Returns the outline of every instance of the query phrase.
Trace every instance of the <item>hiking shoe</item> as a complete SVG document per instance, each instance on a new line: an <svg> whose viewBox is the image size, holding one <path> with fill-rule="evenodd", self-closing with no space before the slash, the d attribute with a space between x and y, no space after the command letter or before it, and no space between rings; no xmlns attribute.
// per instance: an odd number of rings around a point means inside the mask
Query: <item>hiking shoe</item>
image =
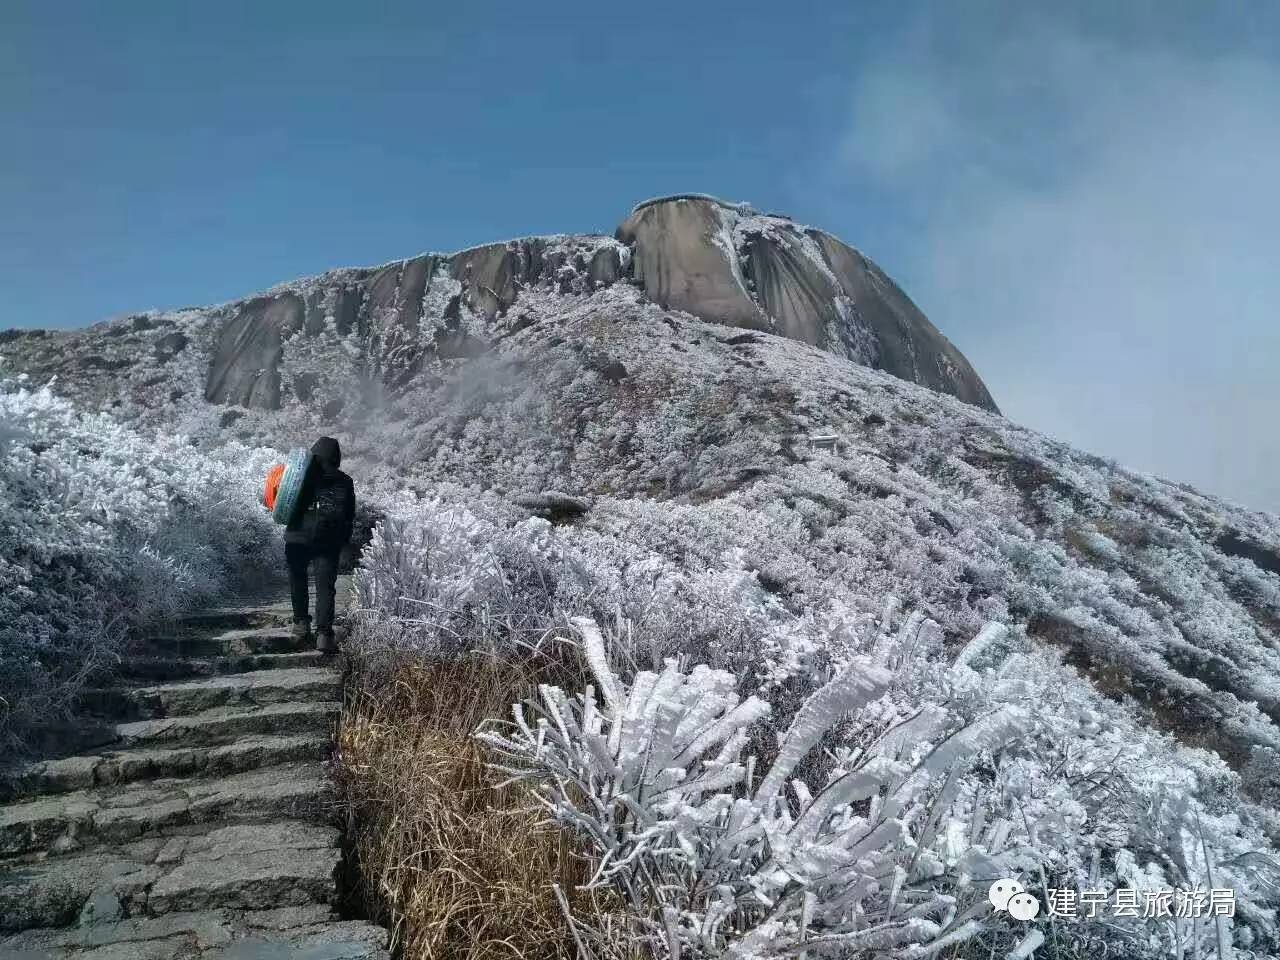
<svg viewBox="0 0 1280 960"><path fill-rule="evenodd" d="M291 634L293 640L300 644L305 644L311 637L310 620L295 620L292 627Z"/></svg>
<svg viewBox="0 0 1280 960"><path fill-rule="evenodd" d="M316 650L326 656L331 656L337 653L338 649L334 632L331 628L322 628L317 631L316 638Z"/></svg>

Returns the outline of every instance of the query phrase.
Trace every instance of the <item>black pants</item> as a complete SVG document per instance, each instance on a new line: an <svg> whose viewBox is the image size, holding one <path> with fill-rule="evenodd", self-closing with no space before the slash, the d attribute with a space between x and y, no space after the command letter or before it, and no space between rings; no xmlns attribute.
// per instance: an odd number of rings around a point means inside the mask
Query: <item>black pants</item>
<svg viewBox="0 0 1280 960"><path fill-rule="evenodd" d="M309 620L308 565L313 566L316 583L316 605L314 622L318 630L332 629L335 609L336 582L341 547L313 547L307 544L285 543L285 554L288 567L294 621Z"/></svg>

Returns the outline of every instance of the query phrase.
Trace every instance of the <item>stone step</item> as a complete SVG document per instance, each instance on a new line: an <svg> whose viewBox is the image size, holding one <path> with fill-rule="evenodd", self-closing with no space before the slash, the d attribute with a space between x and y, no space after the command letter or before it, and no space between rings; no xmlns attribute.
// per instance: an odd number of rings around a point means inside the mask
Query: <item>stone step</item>
<svg viewBox="0 0 1280 960"><path fill-rule="evenodd" d="M256 671L243 674L232 674L149 686L85 691L82 701L101 713L128 720L183 716L222 706L252 707L275 703L339 699L341 695L341 680L338 672L326 667L304 667Z"/></svg>
<svg viewBox="0 0 1280 960"><path fill-rule="evenodd" d="M27 765L0 786L0 958L20 960L390 960L387 931L365 922L341 920L335 911L341 835L330 825L337 811L335 789L325 765L342 694L340 673L313 649L301 650L290 634L290 603L262 598L229 600L223 607L183 616L161 635L148 639L84 695L85 704L107 737L49 743L51 759Z"/></svg>
<svg viewBox="0 0 1280 960"><path fill-rule="evenodd" d="M154 918L119 919L110 915L70 930L33 930L0 939L0 957L11 960L211 960L389 960L387 930L361 921L341 921L326 905L248 911L219 910L173 913Z"/></svg>
<svg viewBox="0 0 1280 960"><path fill-rule="evenodd" d="M293 653L279 653L224 655L196 659L172 656L135 656L126 658L114 671L114 679L146 681L154 683L272 669L293 668L323 665L327 660L317 650L306 650Z"/></svg>
<svg viewBox="0 0 1280 960"><path fill-rule="evenodd" d="M127 749L141 747L151 748L223 744L250 735L259 734L287 735L327 732L341 710L341 704L336 701L315 701L303 703L283 703L251 708L218 707L186 716L128 722L116 725L117 749Z"/></svg>
<svg viewBox="0 0 1280 960"><path fill-rule="evenodd" d="M336 896L336 873L340 860L339 833L334 827L290 821L253 824L234 824L191 835L149 838L80 854L52 858L30 863L0 860L0 933L76 924L83 912L127 918L157 917L180 912L300 907L312 904L332 904Z"/></svg>
<svg viewBox="0 0 1280 960"><path fill-rule="evenodd" d="M289 626L292 618L290 605L287 601L261 604L232 605L208 609L187 614L179 618L177 622L180 627L190 630L236 629L270 627L276 628Z"/></svg>
<svg viewBox="0 0 1280 960"><path fill-rule="evenodd" d="M0 802L164 777L222 776L261 767L307 760L321 762L329 752L331 740L327 732L285 736L249 735L222 745L151 749L139 749L42 761L29 764L0 785Z"/></svg>
<svg viewBox="0 0 1280 960"><path fill-rule="evenodd" d="M260 654L279 654L303 652L312 645L303 648L287 629L269 626L221 630L213 632L167 633L149 638L142 649L154 655L187 658L237 656Z"/></svg>
<svg viewBox="0 0 1280 960"><path fill-rule="evenodd" d="M260 768L219 778L160 779L115 786L104 786L9 804L0 808L0 857L42 852L62 854L99 843L117 843L137 837L216 820L237 821L291 818L323 820L332 809L334 786L323 766L312 761Z"/></svg>

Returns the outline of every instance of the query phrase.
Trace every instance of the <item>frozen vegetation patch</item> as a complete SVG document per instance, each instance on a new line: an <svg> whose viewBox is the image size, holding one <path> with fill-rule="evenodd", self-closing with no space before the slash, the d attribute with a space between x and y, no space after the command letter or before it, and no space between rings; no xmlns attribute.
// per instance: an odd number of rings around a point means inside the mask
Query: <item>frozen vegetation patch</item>
<svg viewBox="0 0 1280 960"><path fill-rule="evenodd" d="M655 305L626 283L595 290L577 280L567 293L545 286L525 288L504 317L486 318L460 301L459 323L489 345L480 356L426 362L417 376L394 388L369 377L369 348L355 327L292 333L281 367L284 400L281 411L211 405L200 399L210 333L174 314L114 323L82 348L113 362L182 328L192 343L172 359L153 358L110 375L111 393L92 397L127 421L184 432L211 450L228 441L283 448L310 442L321 432L340 436L353 473L364 483L427 494L448 482L513 498L553 491L594 503L579 527L632 540L678 567L712 562L727 549L740 549L764 588L791 612L833 595L865 613L890 593L936 620L953 645L995 619L1062 653L1066 661L1110 697L1134 702L1148 724L1222 755L1258 798L1280 793L1273 760L1280 740L1280 520L1075 450L973 406L784 338L719 326ZM36 337L21 350L57 353L60 346ZM460 285L437 278L439 296L453 299Z"/></svg>
<svg viewBox="0 0 1280 960"><path fill-rule="evenodd" d="M36 731L62 718L72 707L76 693L88 677L108 673L121 652L130 631L213 598L266 561L273 533L269 518L255 503L256 486L274 453L227 446L215 456L195 452L182 437L149 436L120 425L107 415L84 413L46 388L34 389L21 380L0 381L0 653L0 760L15 751Z"/></svg>
<svg viewBox="0 0 1280 960"><path fill-rule="evenodd" d="M788 776L786 807L755 804L766 836L782 837L837 776L873 760L902 772L876 782L877 797L911 783L901 817L862 799L838 814L852 831L897 831L852 874L882 886L841 900L885 921L885 937L969 937L957 956L1005 956L1024 933L981 911L979 853L1043 897L1043 888L1202 884L1211 869L1241 897L1228 933L1240 956L1275 956L1273 852L1280 830L1280 519L1070 448L971 405L788 339L709 323L657 305L628 283L597 286L588 265L614 242L598 238L580 249L555 240L542 253L556 260L507 304L530 250L512 250L503 285L434 275L422 309L451 316L462 349L431 349L429 327L418 328L421 366L378 367L393 354L374 323L362 331L341 296L366 273L333 274L322 286L289 288L309 304L301 327L284 332L279 411L204 403L218 311L130 317L79 338L19 336L0 345L14 365L68 372L67 390L133 424L185 433L212 454L226 443L283 448L336 434L364 497L391 516L376 532L359 588L367 612L356 637L364 653L449 659L478 648L574 665L552 681L556 714L576 716L577 734L559 733L558 764L609 740L617 723L574 617L597 623L619 704L652 680L723 705L722 718L753 695L769 707L723 761L767 773L808 698L859 657L893 674L883 692L836 720ZM747 955L760 915L735 884L759 882L778 919L769 950L837 921L776 888L758 858L773 847L735 846L738 873L716 873L702 845L721 828L709 811L754 799L759 776L720 782L688 799L704 830L666 859L623 845L614 855L662 876L717 878L732 889L721 902L672 881L670 909L643 915L654 943ZM1147 921L1114 929L1052 926L1034 955L1055 957L1203 955L1220 931ZM918 742L933 748L994 714L1020 718L1008 738L956 756L944 773L882 737L918 713L942 724ZM555 795L549 757L528 753L514 730L497 730L526 783L552 787L549 811L590 838L590 818ZM612 795L620 803L666 774L639 766ZM626 896L636 881L608 868L599 877ZM922 907L913 931L903 928L908 894ZM772 219L738 210L739 221L766 231ZM684 774L707 786L700 753ZM912 615L884 612L888 596ZM729 920L708 920L723 901Z"/></svg>
<svg viewBox="0 0 1280 960"><path fill-rule="evenodd" d="M1246 795L1258 799L1280 793L1272 761L1280 742L1280 520L1072 449L969 405L768 334L740 334L641 302L628 292L610 288L516 334L490 355L437 371L438 380L408 389L352 428L351 451L373 477L426 494L446 482L489 491L511 501L552 490L592 502L575 526L576 536L633 544L683 575L714 566L727 551L737 551L764 591L786 611L803 616L834 598L868 615L890 594L937 621L952 649L993 620L1007 624L1029 643L1054 649L1099 691L1133 709L1146 724L1219 754L1246 779ZM625 376L603 374L622 364Z"/></svg>
<svg viewBox="0 0 1280 960"><path fill-rule="evenodd" d="M1023 947L1042 957L1092 957L1103 945L1128 957L1216 957L1217 932L1207 918L1113 918L1021 924L991 910L986 890L995 879L1014 876L1044 905L1048 889L1233 888L1237 916L1220 921L1227 943L1262 957L1280 946L1274 917L1280 869L1265 831L1267 813L1243 796L1241 779L1219 757L1152 730L1131 706L1110 701L1063 663L1059 651L1029 641L1025 632L979 621L952 645L940 624L890 598L869 611L814 586L804 609L787 609L736 549L677 563L630 537L526 517L498 500L453 490L442 499L405 502L375 533L356 578L360 624L354 637L367 659L409 650L427 658L452 658L477 649L511 661L575 651L577 676L514 708L514 722L487 724L482 737L509 773L531 784L551 817L576 833L593 854L593 883L619 894L656 955L726 957L933 955L952 944L967 944L960 956L1002 956ZM679 518L691 541L699 533Z"/></svg>

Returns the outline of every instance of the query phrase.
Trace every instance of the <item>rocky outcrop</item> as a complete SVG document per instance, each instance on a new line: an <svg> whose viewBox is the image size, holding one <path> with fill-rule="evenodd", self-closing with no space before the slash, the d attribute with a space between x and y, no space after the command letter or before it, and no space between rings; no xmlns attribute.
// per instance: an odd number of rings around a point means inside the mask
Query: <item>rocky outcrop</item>
<svg viewBox="0 0 1280 960"><path fill-rule="evenodd" d="M274 298L262 297L248 301L222 327L213 353L205 395L208 402L278 410L280 404L280 365L283 335L304 324L304 304L302 298L292 292Z"/></svg>
<svg viewBox="0 0 1280 960"><path fill-rule="evenodd" d="M897 285L861 253L822 231L803 229L784 216L762 216L744 205L729 205L710 197L682 196L650 201L637 207L617 231L616 238L634 247L635 279L653 300L711 321L760 330L799 340L994 411L998 410L988 390L963 355L935 328Z"/></svg>
<svg viewBox="0 0 1280 960"><path fill-rule="evenodd" d="M623 278L623 268L622 259L617 248L603 245L592 257L589 267L589 278L594 286L607 286L617 282Z"/></svg>
<svg viewBox="0 0 1280 960"><path fill-rule="evenodd" d="M873 338L877 354L871 365L902 378L960 398L983 408L997 411L996 405L985 385L968 361L880 268L859 252L822 231L809 231L808 235L820 250L824 262L849 298L862 326Z"/></svg>
<svg viewBox="0 0 1280 960"><path fill-rule="evenodd" d="M450 275L462 284L461 298L471 311L488 322L503 314L515 301L522 287L539 279L542 271L542 242L536 238L508 244L492 244L457 253L449 261Z"/></svg>
<svg viewBox="0 0 1280 960"><path fill-rule="evenodd" d="M615 237L632 248L633 276L651 299L662 305L733 326L761 330L769 329L769 322L747 292L735 260L732 235L725 222L730 215L718 201L682 199L640 205L618 228Z"/></svg>
<svg viewBox="0 0 1280 960"><path fill-rule="evenodd" d="M990 393L966 359L874 263L830 234L709 197L687 194L640 203L610 237L595 235L543 236L479 246L448 255L426 254L374 268L341 270L279 286L269 293L216 308L113 321L87 331L76 378L108 381L111 371L134 364L141 347L160 365L192 373L206 362L205 399L214 404L273 410L285 403L313 404L326 411L378 406L436 363L471 360L536 322L554 321L568 305L560 297L586 297L603 291L601 317L608 319L609 288L626 283L666 309L685 311L709 322L793 339L995 411ZM66 345L43 345L30 334L5 333L0 344L27 369L58 375Z"/></svg>
<svg viewBox="0 0 1280 960"><path fill-rule="evenodd" d="M821 270L805 252L799 236L773 231L746 233L741 252L744 272L748 273L761 307L771 319L774 333L840 353L840 326L852 322L841 312L839 300L844 295L828 272ZM865 363L874 358L851 354L850 358Z"/></svg>

